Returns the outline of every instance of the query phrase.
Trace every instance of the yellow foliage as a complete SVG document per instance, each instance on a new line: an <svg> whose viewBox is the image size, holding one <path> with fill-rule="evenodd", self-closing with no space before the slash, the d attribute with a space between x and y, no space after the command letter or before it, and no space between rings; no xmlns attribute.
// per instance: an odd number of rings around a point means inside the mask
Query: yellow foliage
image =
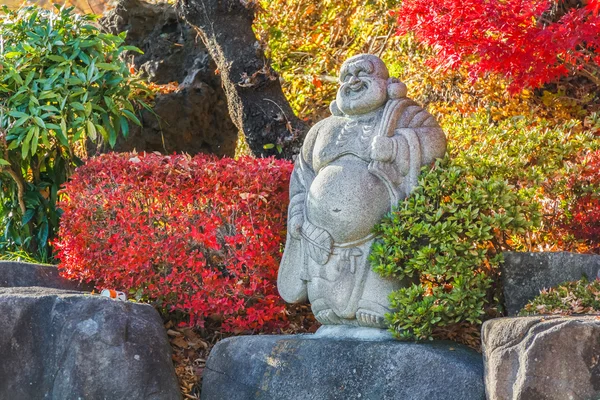
<svg viewBox="0 0 600 400"><path fill-rule="evenodd" d="M23 5L36 5L40 7L49 9L53 8L53 4L55 3L60 5L65 4L68 6L73 6L78 13L87 14L91 13L94 14L102 14L106 9L110 8L109 2L105 0L69 0L65 1L55 0L25 1L15 0L5 0L4 4L8 6L11 9L16 9Z"/></svg>
<svg viewBox="0 0 600 400"><path fill-rule="evenodd" d="M446 71L432 68L426 61L433 55L432 50L421 47L409 36L402 37L395 34L396 18L390 11L396 9L401 0L375 0L371 1L347 0L261 0L262 11L258 14L255 29L260 40L268 45L267 52L275 69L279 71L284 80L284 90L292 106L301 118L317 121L327 116L330 102L334 99L337 86L336 75L344 59L363 52L379 55L389 67L390 73L405 82L409 89L409 96L423 104L441 120L452 114L468 115L485 109L491 122L521 115L532 116L562 120L578 117L579 107L575 104L569 104L562 95L554 95L553 101L541 101L528 90L512 96L506 92L506 82L497 76L487 79L471 80L464 70Z"/></svg>

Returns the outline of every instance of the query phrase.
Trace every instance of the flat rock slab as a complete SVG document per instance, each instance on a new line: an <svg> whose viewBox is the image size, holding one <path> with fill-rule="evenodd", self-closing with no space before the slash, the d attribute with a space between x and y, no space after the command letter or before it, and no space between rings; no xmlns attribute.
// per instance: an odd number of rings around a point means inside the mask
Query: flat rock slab
<svg viewBox="0 0 600 400"><path fill-rule="evenodd" d="M485 378L488 400L531 400L600 399L600 318L593 316L563 317L549 317L535 316L531 317L493 319L483 324L482 336L485 365Z"/></svg>
<svg viewBox="0 0 600 400"><path fill-rule="evenodd" d="M29 287L0 289L0 395L0 399L22 400L51 399L147 399L156 400L181 398L171 358L171 349L160 317L152 306L112 300L103 297L53 289Z"/></svg>
<svg viewBox="0 0 600 400"><path fill-rule="evenodd" d="M29 287L34 286L45 287L68 290L89 291L93 291L93 285L68 280L60 276L56 266L27 263L23 262L0 261L0 287Z"/></svg>
<svg viewBox="0 0 600 400"><path fill-rule="evenodd" d="M584 276L591 280L596 278L600 270L600 255L595 255L564 252L546 252L536 253L504 252L504 264L501 267L501 277L503 286L506 310L509 316L516 316L521 309L538 295L542 289L553 287L565 282L579 280Z"/></svg>
<svg viewBox="0 0 600 400"><path fill-rule="evenodd" d="M392 400L472 400L485 399L482 358L480 354L468 348L449 342L432 342L421 344L401 342L395 340L379 341L365 341L350 339L315 338L311 335L291 335L287 336L250 336L229 338L220 342L212 349L203 376L202 400L328 400L339 399Z"/></svg>

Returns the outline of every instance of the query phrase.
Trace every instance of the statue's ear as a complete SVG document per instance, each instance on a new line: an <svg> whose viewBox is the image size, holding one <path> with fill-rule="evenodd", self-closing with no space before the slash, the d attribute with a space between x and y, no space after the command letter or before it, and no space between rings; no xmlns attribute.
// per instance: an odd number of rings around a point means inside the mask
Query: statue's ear
<svg viewBox="0 0 600 400"><path fill-rule="evenodd" d="M342 111L338 108L337 103L335 100L330 104L329 110L330 109L331 114L334 116L342 116L344 115Z"/></svg>
<svg viewBox="0 0 600 400"><path fill-rule="evenodd" d="M396 99L403 98L407 96L407 88L405 84L396 78L388 78L387 94L389 99Z"/></svg>

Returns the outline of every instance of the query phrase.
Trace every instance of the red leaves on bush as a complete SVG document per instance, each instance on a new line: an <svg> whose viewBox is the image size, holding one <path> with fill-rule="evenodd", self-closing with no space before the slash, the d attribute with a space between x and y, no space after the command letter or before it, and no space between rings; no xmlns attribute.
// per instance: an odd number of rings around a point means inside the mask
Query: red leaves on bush
<svg viewBox="0 0 600 400"><path fill-rule="evenodd" d="M455 67L465 63L472 77L481 76L491 72L503 75L511 80L510 90L515 92L524 87L537 87L573 72L591 76L586 68L592 64L597 71L600 64L600 16L598 12L600 0L589 0L584 7L571 9L556 21L552 21L551 7L559 5L555 0L404 0L398 14L399 34L412 32L418 40L437 49L439 55L430 61L436 66Z"/></svg>
<svg viewBox="0 0 600 400"><path fill-rule="evenodd" d="M152 154L106 154L90 160L77 170L65 188L60 206L64 211L56 246L62 274L69 278L96 282L97 286L123 290L153 301L170 311L180 311L188 315L190 325L203 326L206 319L220 321L222 331L236 332L251 330L273 331L286 325L283 301L277 293L275 282L285 236L289 178L293 167L289 162L272 159L243 158L238 160L201 155L192 158L183 155L163 156Z"/></svg>
<svg viewBox="0 0 600 400"><path fill-rule="evenodd" d="M600 249L600 149L585 157L579 172L574 174L570 180L568 185L573 192L573 198L570 205L569 210L571 217L566 224L568 229L578 239L588 240L594 248Z"/></svg>

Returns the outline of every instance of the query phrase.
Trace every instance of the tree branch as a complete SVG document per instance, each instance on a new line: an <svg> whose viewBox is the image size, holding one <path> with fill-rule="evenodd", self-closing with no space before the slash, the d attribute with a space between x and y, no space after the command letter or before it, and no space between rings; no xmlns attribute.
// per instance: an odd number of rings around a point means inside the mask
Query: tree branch
<svg viewBox="0 0 600 400"><path fill-rule="evenodd" d="M274 156L291 159L300 150L304 136L308 128L294 113L282 91L278 74L272 69L265 56L263 50L252 29L254 10L251 2L244 3L239 0L179 0L177 4L178 14L189 24L196 29L217 65L228 101L229 111L233 121L244 135L251 150L256 156Z"/></svg>

